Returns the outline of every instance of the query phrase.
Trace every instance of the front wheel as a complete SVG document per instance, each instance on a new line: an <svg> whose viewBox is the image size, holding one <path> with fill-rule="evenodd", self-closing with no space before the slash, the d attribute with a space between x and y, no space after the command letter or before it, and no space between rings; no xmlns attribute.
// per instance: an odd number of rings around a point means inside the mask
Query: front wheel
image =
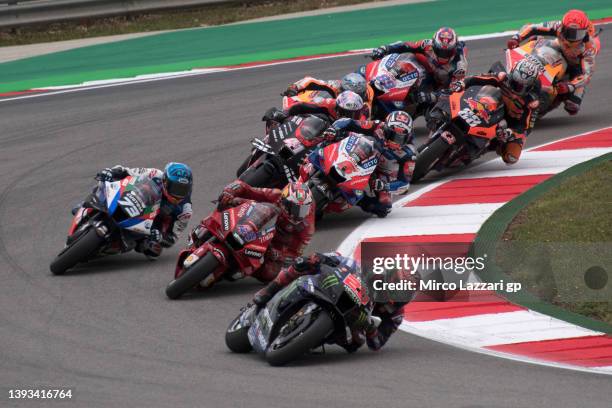
<svg viewBox="0 0 612 408"><path fill-rule="evenodd" d="M299 316L299 313L291 317L281 329L278 335L272 342L266 352L265 357L268 363L273 366L281 366L297 359L312 349L322 344L329 335L334 329L334 324L329 314L323 310L318 308L314 312ZM311 305L306 305L302 310Z"/></svg>
<svg viewBox="0 0 612 408"><path fill-rule="evenodd" d="M252 346L249 340L248 336L249 326L242 326L241 319L243 314L241 312L231 323L226 331L225 340L227 346L232 352L239 353L247 353L252 350Z"/></svg>
<svg viewBox="0 0 612 408"><path fill-rule="evenodd" d="M215 271L219 267L219 262L212 252L208 252L204 257L198 260L184 271L179 277L171 281L168 285L165 292L168 298L174 300L179 298L185 293L193 288L200 282Z"/></svg>
<svg viewBox="0 0 612 408"><path fill-rule="evenodd" d="M80 262L86 261L88 257L101 246L104 241L104 238L100 237L94 228L90 228L85 232L83 233L57 256L51 264L50 267L51 272L55 275L61 275L65 273L65 271L73 267Z"/></svg>
<svg viewBox="0 0 612 408"><path fill-rule="evenodd" d="M411 180L414 182L419 180L425 176L436 162L438 160L443 156L450 147L450 146L442 137L438 137L421 151L417 157L413 174Z"/></svg>

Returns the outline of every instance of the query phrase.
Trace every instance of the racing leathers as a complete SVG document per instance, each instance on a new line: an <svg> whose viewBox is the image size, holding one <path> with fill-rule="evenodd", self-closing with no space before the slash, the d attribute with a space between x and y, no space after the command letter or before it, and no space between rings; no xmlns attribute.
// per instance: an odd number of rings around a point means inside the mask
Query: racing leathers
<svg viewBox="0 0 612 408"><path fill-rule="evenodd" d="M322 80L307 76L290 85L283 94L287 98L283 101L284 106L288 107L301 101L305 101L305 99L300 95L307 91L321 91L326 92L335 98L343 91L342 80ZM363 97L364 103L367 107L369 112L371 111L374 92L372 88L367 85L365 95L359 95ZM310 100L318 95L314 93L308 96Z"/></svg>
<svg viewBox="0 0 612 408"><path fill-rule="evenodd" d="M307 114L322 115L327 118L329 118L331 122L339 118L338 111L335 98L325 98L317 96L308 101L301 101L294 96L286 109L270 108L264 115L262 120L266 122L269 129L276 122L280 123L290 116ZM367 119L370 115L370 107L365 103L362 109L358 113L359 119Z"/></svg>
<svg viewBox="0 0 612 408"><path fill-rule="evenodd" d="M463 41L458 41L455 56L444 64L439 63L433 49L433 40L429 39L426 39L415 42L397 42L378 48L383 50L384 54L395 53L414 53L417 59L433 77L433 91L440 91L448 88L451 83L463 79L465 76L468 68L467 57L467 47ZM433 92L427 95L427 101L422 101L432 104L436 102L437 98L436 94Z"/></svg>
<svg viewBox="0 0 612 408"><path fill-rule="evenodd" d="M519 47L520 42L531 39L537 36L551 36L556 37L563 55L568 63L568 73L569 79L568 83L562 83L557 86L561 101L565 103L565 110L572 115L578 113L584 96L586 86L590 81L595 69L595 58L599 51L601 45L593 23L589 21L587 35L583 41L576 43L570 43L565 41L561 33L562 21L550 21L537 24L528 24L522 27L520 31L512 37L508 44L509 48Z"/></svg>
<svg viewBox="0 0 612 408"><path fill-rule="evenodd" d="M330 130L334 133L335 141L339 140L345 137L347 133L352 132L374 137L378 148L381 153L376 170L371 179L370 188L358 204L364 211L375 214L380 217L384 217L391 211L392 203L391 195L402 195L408 191L415 163L415 147L411 144L405 144L401 146L391 146L386 143L383 129L384 121L354 120L345 118L337 120L333 123ZM412 140L413 136L411 134L408 140Z"/></svg>
<svg viewBox="0 0 612 408"><path fill-rule="evenodd" d="M174 245L178 240L188 224L193 212L192 210L191 197L187 196L181 201L176 204L171 203L162 195L159 212L152 224L150 236L140 241L135 248L136 251L144 254L148 257L156 258L162 253L162 248L168 248ZM117 165L111 168L103 170L98 176L102 176L105 181L117 181L129 176L144 176L150 179L163 189L163 171L155 168L133 168Z"/></svg>
<svg viewBox="0 0 612 408"><path fill-rule="evenodd" d="M268 282L275 278L282 268L292 263L296 257L301 256L304 250L309 243L315 231L315 207L313 204L308 215L298 223L291 222L284 211L280 211L276 224L276 232L265 255L265 261L262 267L251 275L261 281ZM220 198L220 205L232 206L244 199L275 204L280 208L281 190L270 188L258 188L252 187L240 180L236 180L225 187Z"/></svg>
<svg viewBox="0 0 612 408"><path fill-rule="evenodd" d="M373 303L372 315L381 319L380 325L376 326L371 319L366 319L364 325L351 328L351 338L336 339L336 343L344 348L349 352L354 352L366 342L370 350L378 350L384 346L392 334L396 332L400 325L403 317L403 308L406 302L390 302L386 303ZM315 275L321 272L321 266L326 265L334 268L340 267L359 275L361 274L359 266L354 259L341 256L337 253L314 253L308 257L298 257L292 265L281 270L277 277L254 295L253 302L260 307L264 306L277 292L301 276L308 275Z"/></svg>
<svg viewBox="0 0 612 408"><path fill-rule="evenodd" d="M538 115L539 103L538 95L539 93L539 83L525 95L520 95L513 91L507 84L505 72L495 74L485 74L467 77L459 83L461 88L468 88L475 85L490 85L499 88L502 94L502 99L505 109L505 119L507 124L507 128L500 127L498 130L497 146L497 152L507 164L515 164L519 159L527 137L533 128Z"/></svg>

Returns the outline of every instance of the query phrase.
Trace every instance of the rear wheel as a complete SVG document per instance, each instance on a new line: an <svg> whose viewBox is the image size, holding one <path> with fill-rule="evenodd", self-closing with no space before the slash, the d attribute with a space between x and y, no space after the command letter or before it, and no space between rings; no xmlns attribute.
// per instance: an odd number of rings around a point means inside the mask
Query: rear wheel
<svg viewBox="0 0 612 408"><path fill-rule="evenodd" d="M450 147L450 146L442 137L438 137L421 151L417 157L414 170L411 181L417 181L424 177L430 170L437 160L443 156Z"/></svg>
<svg viewBox="0 0 612 408"><path fill-rule="evenodd" d="M210 252L186 269L180 276L169 283L166 289L166 294L169 299L177 299L185 293L193 288L200 282L215 271L219 265L219 260Z"/></svg>
<svg viewBox="0 0 612 408"><path fill-rule="evenodd" d="M249 326L241 326L241 321L242 313L234 319L230 324L226 331L225 340L227 346L232 352L239 353L247 353L252 350L252 346L248 338Z"/></svg>
<svg viewBox="0 0 612 408"><path fill-rule="evenodd" d="M101 246L104 241L104 239L97 234L95 228L90 228L85 232L83 233L57 256L50 266L51 272L55 275L61 275L65 273L65 271L75 266L77 263L85 261L89 256Z"/></svg>
<svg viewBox="0 0 612 408"><path fill-rule="evenodd" d="M281 366L297 359L312 349L322 344L326 338L334 329L334 324L330 316L326 311L319 309L319 310L305 316L300 316L297 314L291 317L280 330L278 336L273 340L268 349L265 356L268 363L273 366Z"/></svg>

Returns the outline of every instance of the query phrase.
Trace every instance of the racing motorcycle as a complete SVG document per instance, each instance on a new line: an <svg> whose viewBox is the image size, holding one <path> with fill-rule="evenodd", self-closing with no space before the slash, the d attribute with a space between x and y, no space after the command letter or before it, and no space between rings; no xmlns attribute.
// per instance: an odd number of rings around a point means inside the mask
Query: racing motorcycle
<svg viewBox="0 0 612 408"><path fill-rule="evenodd" d="M444 97L435 105L430 114L438 124L438 128L424 145L420 147L412 177L412 182L421 179L433 168L440 170L466 165L487 152L497 143L497 130L499 126L505 126L505 112L501 92L498 88L488 86L473 86L464 91Z"/></svg>
<svg viewBox="0 0 612 408"><path fill-rule="evenodd" d="M374 98L372 118L382 120L391 112L401 110L408 112L413 118L422 113L422 109L413 98L415 91L420 89L428 75L426 70L413 53L392 53L379 60L373 61L360 68L360 73L365 77L368 84L374 91Z"/></svg>
<svg viewBox="0 0 612 408"><path fill-rule="evenodd" d="M539 38L534 40L530 41L515 49L507 49L505 53L505 63L498 61L491 67L490 72L495 73L502 72L508 72L520 61L524 59L528 59L535 63L539 68L539 80L541 88L539 95L540 105L538 117L540 118L552 110L559 106L558 95L555 84L565 79L567 70L567 63L562 53L557 40L553 40L544 38Z"/></svg>
<svg viewBox="0 0 612 408"><path fill-rule="evenodd" d="M376 169L379 162L380 152L373 137L351 133L342 140L324 147L319 147L308 156L308 160L300 168L300 182L308 184L316 204L316 212L317 218L321 218L325 212L341 212L358 203L370 187L370 178Z"/></svg>
<svg viewBox="0 0 612 408"><path fill-rule="evenodd" d="M177 299L190 290L197 286L208 287L223 277L233 281L236 274L242 276L249 275L261 267L264 261L264 255L276 232L275 226L279 211L277 207L268 203L260 203L250 200L237 198L233 201L239 205L223 210L217 209L210 215L203 220L190 236L188 247L180 252L176 265L174 279L167 285L166 294L169 299Z"/></svg>
<svg viewBox="0 0 612 408"><path fill-rule="evenodd" d="M264 356L267 362L273 366L282 366L299 358L310 351L323 345L336 343L340 338L350 342L350 327L366 323L371 318L371 303L368 297L366 287L358 276L338 267L323 265L320 274L300 277L277 293L263 308L247 305L228 327L225 339L227 347L232 351L238 353L247 353L253 350Z"/></svg>
<svg viewBox="0 0 612 408"><path fill-rule="evenodd" d="M50 266L51 273L59 275L78 264L100 256L127 252L135 248L138 242L149 236L153 222L159 211L162 194L161 187L149 178L141 176L129 176L121 180L112 182L99 180L93 193L86 199L84 203L75 213L69 230L65 248L59 253Z"/></svg>
<svg viewBox="0 0 612 408"><path fill-rule="evenodd" d="M297 180L299 168L305 157L318 145L323 141L323 132L329 125L328 119L323 115L297 115L289 118L281 124L271 128L263 139L254 138L252 142L253 147L250 155L238 171L238 178L251 186L256 187L283 188L286 184Z"/></svg>

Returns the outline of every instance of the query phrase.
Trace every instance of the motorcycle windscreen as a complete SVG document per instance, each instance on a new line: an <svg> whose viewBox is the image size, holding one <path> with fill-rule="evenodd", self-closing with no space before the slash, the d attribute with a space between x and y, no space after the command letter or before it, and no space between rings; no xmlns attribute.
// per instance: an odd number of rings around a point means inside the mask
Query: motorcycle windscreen
<svg viewBox="0 0 612 408"><path fill-rule="evenodd" d="M310 145L313 142L318 142L320 137L323 132L327 127L327 122L319 117L313 116L308 116L301 121L298 127L295 132L295 135L302 143Z"/></svg>
<svg viewBox="0 0 612 408"><path fill-rule="evenodd" d="M274 230L279 210L274 205L267 203L262 203L252 202L242 216L239 217L234 230L240 237L244 243L250 242Z"/></svg>

